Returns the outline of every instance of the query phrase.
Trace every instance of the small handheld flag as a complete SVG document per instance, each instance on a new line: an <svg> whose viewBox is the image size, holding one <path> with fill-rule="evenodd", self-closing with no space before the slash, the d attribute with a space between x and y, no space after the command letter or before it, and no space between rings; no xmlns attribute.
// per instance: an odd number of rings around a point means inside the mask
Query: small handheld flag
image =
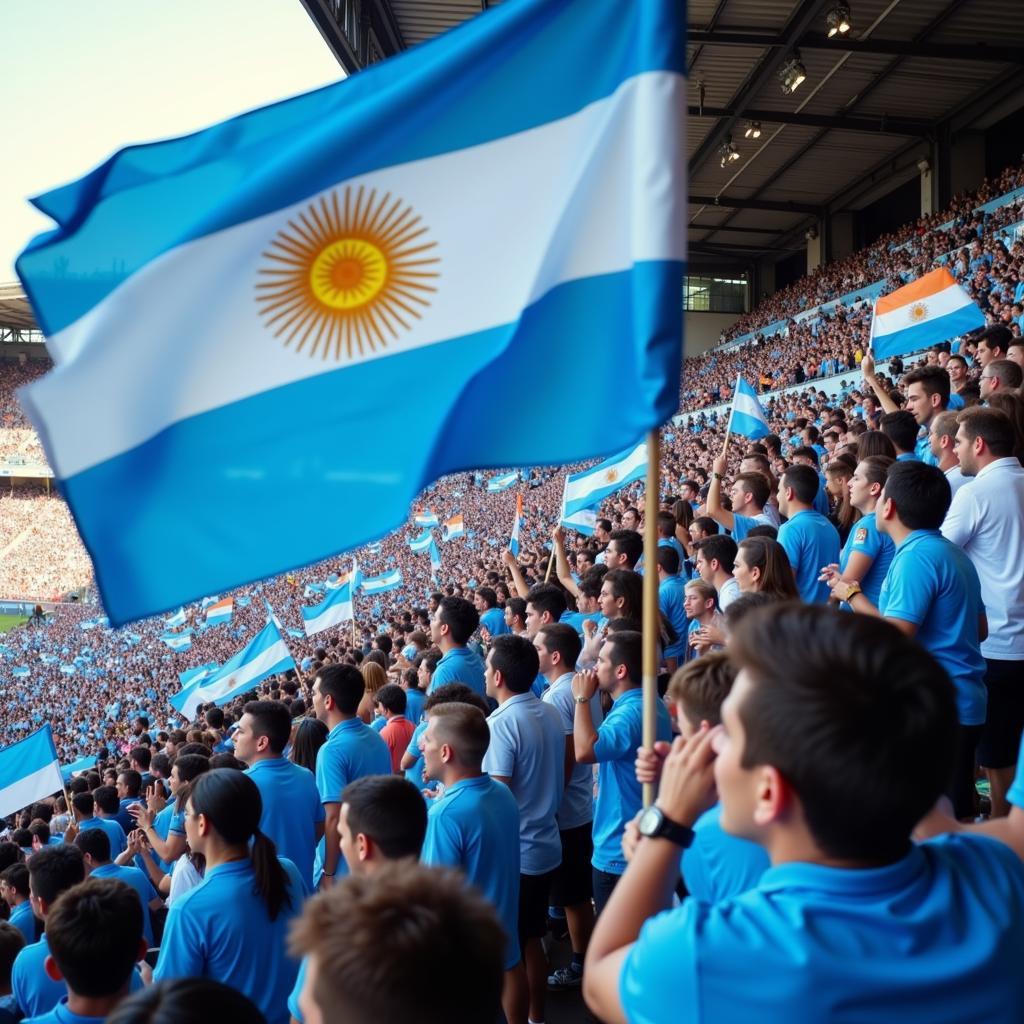
<svg viewBox="0 0 1024 1024"><path fill-rule="evenodd" d="M315 606L301 608L306 636L312 636L343 622L352 621L354 615L351 586L347 583L342 586L329 591L324 601Z"/></svg>
<svg viewBox="0 0 1024 1024"><path fill-rule="evenodd" d="M46 723L41 729L22 740L0 750L0 816L4 817L62 789L63 779L50 725Z"/></svg>
<svg viewBox="0 0 1024 1024"><path fill-rule="evenodd" d="M443 529L442 538L445 542L461 537L465 535L464 519L462 514L457 514L445 521Z"/></svg>
<svg viewBox="0 0 1024 1024"><path fill-rule="evenodd" d="M491 478L487 483L486 490L492 493L498 493L506 490L516 485L519 481L519 473L517 471Z"/></svg>
<svg viewBox="0 0 1024 1024"><path fill-rule="evenodd" d="M228 597L208 606L206 610L206 625L211 626L231 622L233 615L233 598Z"/></svg>
<svg viewBox="0 0 1024 1024"><path fill-rule="evenodd" d="M520 549L520 531L523 519L523 509L522 494L517 494L516 501L515 515L509 543L509 549L513 555L518 557Z"/></svg>
<svg viewBox="0 0 1024 1024"><path fill-rule="evenodd" d="M596 507L606 498L628 484L644 478L647 467L647 443L644 441L634 447L608 459L593 468L567 476L563 496L563 517L570 516L581 510Z"/></svg>
<svg viewBox="0 0 1024 1024"><path fill-rule="evenodd" d="M401 570L397 568L388 573L374 577L366 577L362 578L360 589L363 594L377 594L396 589L403 584L403 576Z"/></svg>
<svg viewBox="0 0 1024 1024"><path fill-rule="evenodd" d="M771 431L767 418L752 387L739 375L737 379L727 433L738 434L752 440L767 436Z"/></svg>

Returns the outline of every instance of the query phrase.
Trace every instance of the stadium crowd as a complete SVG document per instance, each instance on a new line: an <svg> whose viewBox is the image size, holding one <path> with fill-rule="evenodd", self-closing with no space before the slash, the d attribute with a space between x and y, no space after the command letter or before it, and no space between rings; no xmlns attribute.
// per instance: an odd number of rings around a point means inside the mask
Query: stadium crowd
<svg viewBox="0 0 1024 1024"><path fill-rule="evenodd" d="M415 511L464 517L465 536L440 542L441 567L409 548L413 525L356 553L365 577L401 568L403 587L356 601L356 622L306 638L300 608L322 601L325 581L352 568L349 555L235 591L231 622L207 626L203 605L188 606L179 625L155 619L111 631L94 602L72 604L2 637L0 745L50 724L62 764L80 763L62 793L12 815L0 847L0 893L10 913L0 928L0 1018L71 1022L400 1020L544 1022L548 990L580 988L599 1020L669 1021L689 1006L709 1020L872 1020L1015 1021L1024 1016L1024 983L1011 963L1024 944L1024 780L1015 780L1024 719L1024 345L1019 343L1024 247L994 237L1020 211L1008 204L983 220L974 207L1021 182L1020 168L773 301L738 333L877 279L920 274L951 239L989 324L975 335L876 367L863 345L869 313L854 309L685 365L683 420L664 429L656 566L642 562L643 484L630 484L602 503L592 536L558 527L563 469L526 472L516 488L492 493L483 474L450 476L425 491ZM169 703L186 669L227 660L267 622L268 602L284 626L297 669L187 718ZM772 434L726 439L727 417L700 411L725 398L738 371L772 385L849 374L835 389L773 394L764 403ZM658 573L661 669L655 746L641 744L642 571ZM0 543L22 567L6 587L57 571L16 522L0 526ZM544 941L551 929L566 933L572 959L551 964ZM508 548L517 491L525 497L518 558ZM188 651L172 651L165 637L193 629ZM459 980L439 985L438 949ZM643 811L641 784L657 785L657 802ZM52 536L49 555L59 560L71 536ZM64 580L89 581L80 564Z"/></svg>

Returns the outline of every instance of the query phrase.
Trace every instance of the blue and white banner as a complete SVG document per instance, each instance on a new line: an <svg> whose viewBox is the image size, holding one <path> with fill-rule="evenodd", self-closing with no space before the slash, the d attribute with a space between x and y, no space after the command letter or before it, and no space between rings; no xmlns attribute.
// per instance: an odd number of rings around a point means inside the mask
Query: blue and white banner
<svg viewBox="0 0 1024 1024"><path fill-rule="evenodd" d="M557 465L618 450L670 418L678 404L686 233L685 9L674 0L521 0L491 8L465 25L339 82L181 138L123 149L86 177L34 200L57 224L27 247L16 265L57 368L21 393L93 561L104 604L115 625L357 547L402 525L420 489L444 474L476 467ZM542 366L529 395L539 418L530 431L511 430L494 405L523 366ZM586 364L616 366L589 382L585 407L564 418L564 384ZM379 400L395 379L431 381L398 403Z"/></svg>
<svg viewBox="0 0 1024 1024"><path fill-rule="evenodd" d="M428 550L433 542L433 536L430 530L424 530L420 535L408 541L409 548L414 552L422 552Z"/></svg>
<svg viewBox="0 0 1024 1024"><path fill-rule="evenodd" d="M567 476L563 494L562 519L568 518L583 509L595 508L607 497L634 481L644 479L647 468L647 445L645 441L607 460L590 469Z"/></svg>
<svg viewBox="0 0 1024 1024"><path fill-rule="evenodd" d="M522 494L516 495L516 503L513 524L509 544L509 549L514 556L518 557L520 550L520 535L523 519L523 507Z"/></svg>
<svg viewBox="0 0 1024 1024"><path fill-rule="evenodd" d="M41 729L18 742L0 750L0 816L6 816L61 790L63 785L63 779L50 725L46 724Z"/></svg>
<svg viewBox="0 0 1024 1024"><path fill-rule="evenodd" d="M181 627L186 623L187 619L183 608L179 608L178 612L177 612L169 618L164 621L165 628L174 629Z"/></svg>
<svg viewBox="0 0 1024 1024"><path fill-rule="evenodd" d="M344 622L352 622L354 615L351 585L345 585L329 591L324 601L314 607L302 607L302 613L306 636L311 636Z"/></svg>
<svg viewBox="0 0 1024 1024"><path fill-rule="evenodd" d="M519 475L518 470L504 475L491 478L487 483L486 490L492 493L499 493L514 487L519 481Z"/></svg>
<svg viewBox="0 0 1024 1024"><path fill-rule="evenodd" d="M740 435L752 440L767 436L771 431L767 418L754 390L740 374L737 378L727 432Z"/></svg>
<svg viewBox="0 0 1024 1024"><path fill-rule="evenodd" d="M436 543L432 539L429 548L429 556L431 565L432 575L435 578L442 564L441 555Z"/></svg>
<svg viewBox="0 0 1024 1024"><path fill-rule="evenodd" d="M446 520L443 526L442 539L446 542L465 536L466 532L464 522L464 518L462 514L456 514Z"/></svg>
<svg viewBox="0 0 1024 1024"><path fill-rule="evenodd" d="M233 613L233 598L229 597L211 604L206 607L206 625L211 626L229 623L232 621Z"/></svg>
<svg viewBox="0 0 1024 1024"><path fill-rule="evenodd" d="M212 702L219 705L227 704L238 695L253 687L269 675L297 668L275 623L271 621L252 641L197 686L190 689L179 707L172 697L171 704L191 721L200 705Z"/></svg>
<svg viewBox="0 0 1024 1024"><path fill-rule="evenodd" d="M168 633L162 634L159 638L167 647L176 652L181 653L187 652L192 647L192 630L188 629L180 633Z"/></svg>
<svg viewBox="0 0 1024 1024"><path fill-rule="evenodd" d="M65 784L71 780L76 774L87 771L95 767L99 758L95 755L87 755L78 759L72 763L61 767L62 780Z"/></svg>
<svg viewBox="0 0 1024 1024"><path fill-rule="evenodd" d="M30 674L30 668L27 666L17 666L12 668L11 673L14 678L27 678Z"/></svg>
<svg viewBox="0 0 1024 1024"><path fill-rule="evenodd" d="M571 529L585 536L592 536L596 531L597 512L593 509L582 509L570 515L563 515L559 521L561 526Z"/></svg>
<svg viewBox="0 0 1024 1024"><path fill-rule="evenodd" d="M414 515L413 520L414 524L426 529L437 527L439 524L438 516L433 512L428 510Z"/></svg>
<svg viewBox="0 0 1024 1024"><path fill-rule="evenodd" d="M397 568L390 572L374 577L363 577L360 586L360 591L364 594L377 594L396 589L402 585L403 579L401 570Z"/></svg>

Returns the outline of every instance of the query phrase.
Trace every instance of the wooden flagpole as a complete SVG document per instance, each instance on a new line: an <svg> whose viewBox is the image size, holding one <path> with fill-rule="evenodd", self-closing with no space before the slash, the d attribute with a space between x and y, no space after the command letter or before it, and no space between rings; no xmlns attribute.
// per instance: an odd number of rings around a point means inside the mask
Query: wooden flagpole
<svg viewBox="0 0 1024 1024"><path fill-rule="evenodd" d="M643 642L642 649L642 740L644 748L653 748L656 738L656 713L659 697L657 687L659 624L659 615L657 559L657 521L660 505L660 435L657 429L649 433L647 441L647 471L644 520L644 561L642 623ZM649 807L655 800L655 786L648 782L643 787L643 804Z"/></svg>

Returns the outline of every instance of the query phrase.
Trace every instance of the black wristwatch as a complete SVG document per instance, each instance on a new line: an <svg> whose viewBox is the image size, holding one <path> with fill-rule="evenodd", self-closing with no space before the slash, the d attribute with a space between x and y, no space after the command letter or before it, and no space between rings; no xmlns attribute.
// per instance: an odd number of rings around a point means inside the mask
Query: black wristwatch
<svg viewBox="0 0 1024 1024"><path fill-rule="evenodd" d="M684 849L690 847L696 835L692 829L668 818L660 808L652 805L643 813L638 824L638 828L641 835L650 838L665 838Z"/></svg>

